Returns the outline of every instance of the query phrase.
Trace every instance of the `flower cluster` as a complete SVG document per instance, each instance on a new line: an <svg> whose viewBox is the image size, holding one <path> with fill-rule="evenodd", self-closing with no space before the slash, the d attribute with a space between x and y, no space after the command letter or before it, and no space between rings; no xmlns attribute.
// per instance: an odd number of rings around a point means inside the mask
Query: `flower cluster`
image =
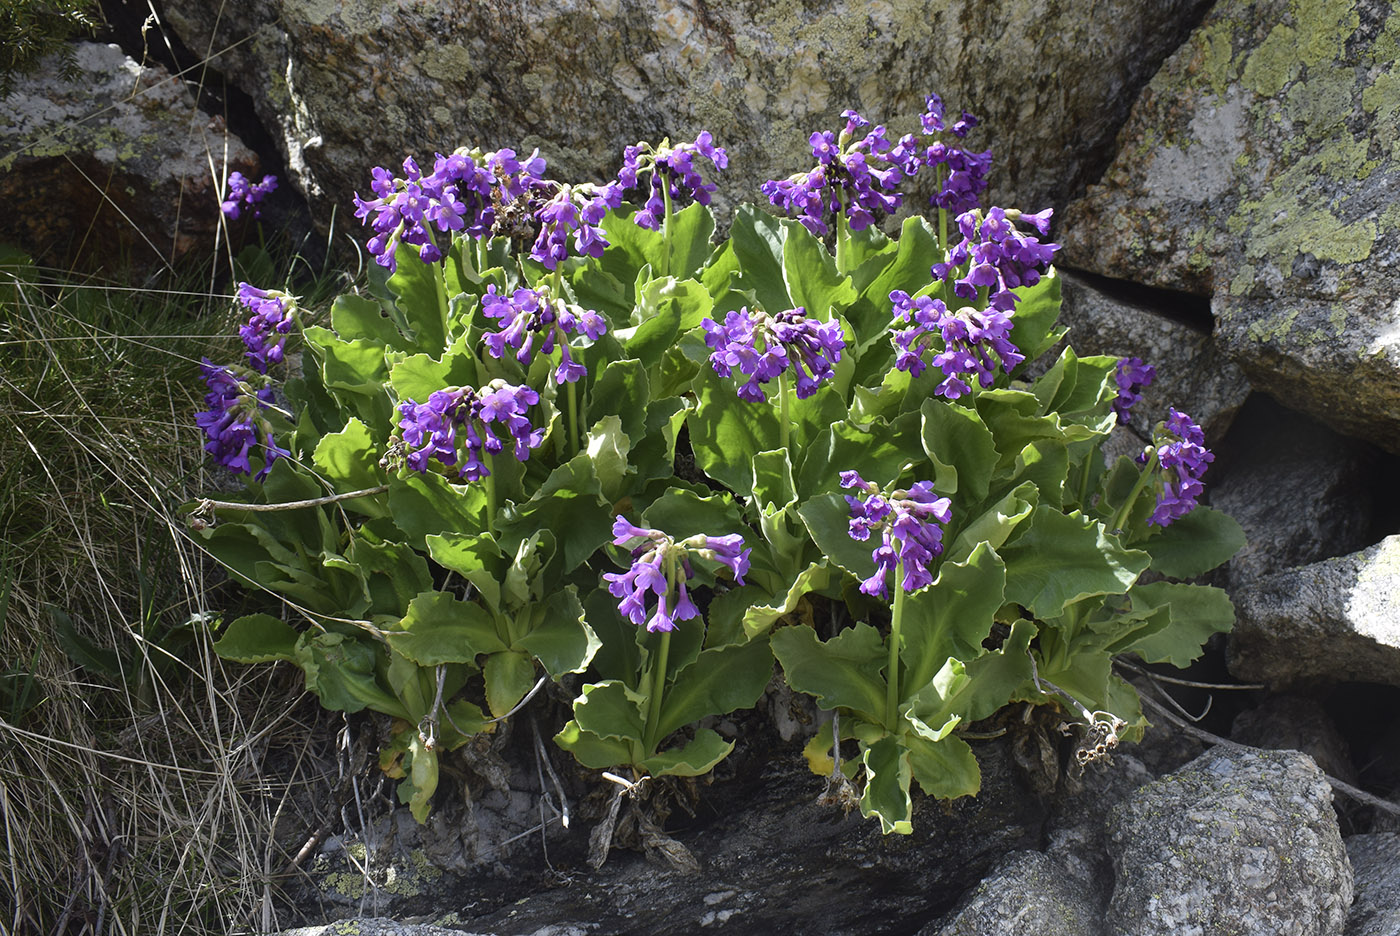
<svg viewBox="0 0 1400 936"><path fill-rule="evenodd" d="M297 300L285 293L275 290L260 290L243 281L238 288L236 300L253 314L247 323L239 328L239 333L246 347L246 354L252 367L260 373L266 374L270 364L281 362L284 358L284 348L287 336L296 323Z"/></svg>
<svg viewBox="0 0 1400 936"><path fill-rule="evenodd" d="M1141 390L1151 384L1155 378L1155 368L1136 357L1119 359L1115 373L1115 380L1118 390L1118 394L1112 405L1120 424L1127 424L1132 406L1141 400Z"/></svg>
<svg viewBox="0 0 1400 936"><path fill-rule="evenodd" d="M895 320L910 324L909 328L895 331L892 338L897 350L896 367L918 377L925 369L924 355L934 344L935 334L941 340L942 350L933 356L931 363L942 371L945 378L934 391L952 401L972 391L969 380L974 379L984 388L993 386L997 361L1007 374L1025 359L1010 339L1012 324L1009 315L995 308L980 310L967 306L951 313L942 301L925 296L913 298L901 290L890 292Z"/></svg>
<svg viewBox="0 0 1400 936"><path fill-rule="evenodd" d="M864 499L849 495L845 496L850 509L849 536L864 543L875 530L881 533L881 544L871 552L876 568L874 574L859 585L862 593L883 598L888 597L887 577L903 565L903 578L898 586L907 594L933 583L933 577L929 565L943 550L941 525L951 520L951 500L935 496L930 481L918 481L908 490L896 490L887 495L882 493L879 485L866 481L854 470L840 472L840 483L843 488L856 489L864 494Z"/></svg>
<svg viewBox="0 0 1400 936"><path fill-rule="evenodd" d="M958 216L957 221L963 240L951 249L947 263L934 264L930 269L935 280L945 281L964 264L969 264L967 274L953 281L953 291L958 297L976 300L979 288L987 289L987 300L990 307L1009 312L1013 311L1018 300L1012 289L1036 284L1061 245L1041 242L1037 237L1018 230L1013 222L1022 221L1031 225L1040 237L1047 236L1053 208L1033 214L993 207L986 211L970 210Z"/></svg>
<svg viewBox="0 0 1400 936"><path fill-rule="evenodd" d="M216 365L204 357L201 364L201 374L208 388L205 398L206 410L197 414L196 423L206 434L205 448L218 462L238 474L252 474L249 455L255 445L262 445L264 463L255 478L262 481L278 458L291 456L291 452L275 444L272 427L260 413L270 408L274 401L273 388L264 378L257 390L251 385L257 376L243 368Z"/></svg>
<svg viewBox="0 0 1400 936"><path fill-rule="evenodd" d="M1215 456L1206 448L1203 430L1187 415L1171 408L1167 419L1157 428L1155 449L1149 449L1141 456L1145 459L1154 456L1162 471L1163 488L1158 495L1155 507L1148 521L1149 525L1165 527L1189 513L1195 506L1204 486L1200 479Z"/></svg>
<svg viewBox="0 0 1400 936"><path fill-rule="evenodd" d="M496 292L496 286L490 285L482 299L482 314L500 321L501 331L486 334L483 339L488 351L496 359L503 359L507 346L514 350L516 358L528 368L536 353L551 354L556 344L560 347L561 361L554 375L557 384L576 381L586 374L585 367L571 357L568 336L582 332L590 342L599 339L606 331L606 322L600 314L592 310L573 311L565 304L552 301L548 289L516 289L511 296ZM537 334L543 336L538 350L534 344Z"/></svg>
<svg viewBox="0 0 1400 936"><path fill-rule="evenodd" d="M714 370L723 377L731 377L735 367L750 379L738 388L738 397L751 402L762 402L766 398L761 385L777 377L790 367L796 376L795 389L798 399L812 397L823 380L830 378L845 346L841 325L836 319L824 324L807 317L803 306L771 316L758 310L743 308L729 312L723 324L711 319L703 321L706 344L713 349L710 359Z"/></svg>
<svg viewBox="0 0 1400 936"><path fill-rule="evenodd" d="M278 182L276 175L267 174L259 183L251 183L241 172L233 171L228 178L228 196L221 204L221 212L230 219L238 219L245 205L252 208L253 218L260 218L260 209L258 205L265 196L277 188Z"/></svg>
<svg viewBox="0 0 1400 936"><path fill-rule="evenodd" d="M533 428L526 415L530 406L539 403L538 393L527 386L512 386L499 379L478 391L469 387L449 387L432 393L426 403L420 404L411 399L401 402L398 407L401 418L398 424L409 452L406 459L409 468L425 473L434 459L446 466L454 466L459 462L458 434L464 438L467 451L466 459L459 469L459 476L470 482L489 476L490 472L481 458L481 453L496 454L503 450L504 442L489 428L492 423L503 425L514 440L514 455L520 462L528 459L530 450L539 447L545 430Z"/></svg>
<svg viewBox="0 0 1400 936"><path fill-rule="evenodd" d="M572 186L546 182L542 190L554 189L533 214L540 227L529 255L552 271L569 256L569 239L572 234L574 251L579 256L600 257L609 243L599 225L609 209L620 207L623 191L619 183L613 182L601 187L590 184Z"/></svg>
<svg viewBox="0 0 1400 936"><path fill-rule="evenodd" d="M978 206L980 196L988 186L987 177L991 162L991 150L975 153L951 146L940 140L935 140L924 149L920 161L924 166L938 167L942 185L930 198L930 203L955 215L974 209ZM925 134L931 135L945 131L944 108L940 96L930 93L926 99L926 109L921 118L921 125ZM956 138L963 139L978 122L977 118L964 111L959 119L946 129Z"/></svg>
<svg viewBox="0 0 1400 936"><path fill-rule="evenodd" d="M614 545L627 547L631 543L632 565L626 573L603 573L611 595L621 599L617 610L636 626L645 623L649 632L667 632L675 629L676 622L700 617L700 612L688 595L686 583L695 576L689 557L691 553L720 563L727 567L738 584L744 584L743 577L748 570L750 549L744 547L742 535L733 534L717 537L699 535L677 542L662 531L635 526L619 515L613 524ZM655 594L657 601L655 611L649 616L647 612L647 591Z"/></svg>
<svg viewBox="0 0 1400 936"><path fill-rule="evenodd" d="M639 174L650 172L649 195L642 210L633 215L634 222L643 228L659 230L665 215L666 197L669 193L673 211L692 201L708 206L716 186L705 182L695 164L697 156L707 159L717 171L728 166L727 151L714 145L712 135L707 131L702 131L693 143L679 143L672 146L667 139L655 148L645 142L624 148L624 164L617 175L618 183L626 190L639 186Z"/></svg>

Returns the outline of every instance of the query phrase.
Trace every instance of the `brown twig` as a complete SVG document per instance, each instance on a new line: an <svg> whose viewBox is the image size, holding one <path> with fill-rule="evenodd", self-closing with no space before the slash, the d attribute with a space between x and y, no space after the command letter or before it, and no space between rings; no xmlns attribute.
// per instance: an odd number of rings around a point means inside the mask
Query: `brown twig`
<svg viewBox="0 0 1400 936"><path fill-rule="evenodd" d="M257 512L265 512L319 506L356 498L378 494L390 490L387 484L372 488L309 499L272 504L261 504L221 501L207 498L199 500L194 513L199 514L220 510L243 510Z"/></svg>

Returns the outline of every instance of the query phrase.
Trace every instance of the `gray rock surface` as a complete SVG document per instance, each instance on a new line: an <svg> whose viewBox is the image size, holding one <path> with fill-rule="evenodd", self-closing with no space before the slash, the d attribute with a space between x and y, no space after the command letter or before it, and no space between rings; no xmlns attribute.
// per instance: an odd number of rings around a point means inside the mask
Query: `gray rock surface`
<svg viewBox="0 0 1400 936"><path fill-rule="evenodd" d="M1243 369L1255 387L1395 452L1400 452L1400 292L1400 210L1396 197L1400 171L1400 14L1377 0L1222 0L1144 89L1118 139L1118 154L1100 183L1069 209L1063 233L1065 263L1104 275L1211 296L1220 345Z"/></svg>
<svg viewBox="0 0 1400 936"><path fill-rule="evenodd" d="M931 5L913 0L760 3L616 0L579 3L568 0L386 4L376 0L256 0L222 7L198 0L166 2L166 21L190 48L219 50L212 63L253 96L264 123L277 130L289 167L324 218L331 203L347 209L351 191L367 189L371 167L462 145L540 147L560 180L594 182L617 171L622 146L641 139L688 138L707 128L733 158L721 196L736 202L757 199L759 182L810 168L809 133L838 125L840 111L850 106L902 133L918 117L927 91L938 91L952 109L967 108L984 120L972 144L994 148L996 201L1036 208L1064 202L1100 173L1133 96L1208 5L1204 0L1107 0L1089 5L1030 0L996 4L958 0Z"/></svg>
<svg viewBox="0 0 1400 936"><path fill-rule="evenodd" d="M1272 750L1292 750L1304 753L1311 757L1323 771L1333 777L1355 785L1357 776L1348 745L1332 718L1318 701L1302 696L1285 694L1267 697L1261 704L1238 715L1232 725L1231 738L1239 743Z"/></svg>
<svg viewBox="0 0 1400 936"><path fill-rule="evenodd" d="M1108 820L1109 846L1117 874L1107 919L1109 933L1119 936L1218 934L1341 936L1353 896L1353 880L1325 778L1310 758L1297 753L1215 749L1179 770L1143 787L1112 811Z"/></svg>
<svg viewBox="0 0 1400 936"><path fill-rule="evenodd" d="M1230 646L1230 670L1240 679L1280 684L1299 682L1370 682L1400 686L1400 536L1391 536L1372 547L1350 555L1272 574L1234 591L1237 619Z"/></svg>
<svg viewBox="0 0 1400 936"><path fill-rule="evenodd" d="M1102 909L1087 890L1066 874L1065 869L1042 852L1023 851L1011 854L974 890L965 904L942 927L921 929L920 936L1041 936L1045 934L1088 936L1102 932Z"/></svg>
<svg viewBox="0 0 1400 936"><path fill-rule="evenodd" d="M1355 898L1347 923L1346 936L1393 936L1400 931L1400 833L1386 832L1351 836L1345 842L1355 878Z"/></svg>
<svg viewBox="0 0 1400 936"><path fill-rule="evenodd" d="M7 208L0 216L0 239L14 242L48 263L95 265L120 254L137 269L157 267L194 249L210 249L220 220L219 181L235 170L254 176L258 158L223 126L222 120L200 112L183 83L158 66L141 66L114 45L86 42L75 46L78 77L66 82L49 69L16 79L13 92L0 101L0 200Z"/></svg>

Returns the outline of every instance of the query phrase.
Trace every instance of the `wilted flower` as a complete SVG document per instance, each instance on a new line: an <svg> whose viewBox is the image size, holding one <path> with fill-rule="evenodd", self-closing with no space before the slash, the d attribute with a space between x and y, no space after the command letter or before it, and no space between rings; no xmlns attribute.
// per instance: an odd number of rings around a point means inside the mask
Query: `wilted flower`
<svg viewBox="0 0 1400 936"><path fill-rule="evenodd" d="M841 487L860 491L864 497L845 495L850 510L849 535L857 541L867 541L873 531L881 533L881 543L871 552L876 568L875 573L859 585L862 593L883 598L888 597L887 578L902 562L904 575L899 587L908 594L934 582L929 565L943 550L941 525L951 520L951 500L934 495L930 481L918 481L908 490L896 490L885 495L877 484L865 481L854 469L840 472Z"/></svg>
<svg viewBox="0 0 1400 936"><path fill-rule="evenodd" d="M711 319L703 321L706 344L714 350L710 357L714 371L728 378L736 368L750 379L738 388L739 398L759 403L766 398L761 384L774 379L790 367L794 371L796 395L800 400L813 396L822 381L834 375L834 365L840 361L845 344L840 323L836 318L824 324L807 317L803 306L771 316L759 310L742 309L729 311L723 324Z"/></svg>
<svg viewBox="0 0 1400 936"><path fill-rule="evenodd" d="M646 624L649 632L667 632L675 629L676 622L700 617L700 612L688 595L687 584L694 576L690 553L719 562L728 568L738 584L743 584L743 576L748 571L750 549L744 548L742 537L738 534L715 537L697 535L678 542L663 531L635 526L619 514L613 526L614 545L632 548L632 565L626 573L603 573L611 594L620 599L618 611L635 625ZM656 596L655 610L648 614L647 591Z"/></svg>
<svg viewBox="0 0 1400 936"><path fill-rule="evenodd" d="M257 481L265 478L277 458L290 457L291 453L276 444L271 426L261 413L270 408L275 398L271 384L248 369L232 365L219 366L204 358L201 364L201 374L208 388L204 403L208 409L197 414L196 423L206 434L205 448L218 462L236 473L251 474L252 469L249 457L256 446L263 449L263 465L256 475ZM255 389L254 382L260 382L261 386Z"/></svg>
<svg viewBox="0 0 1400 936"><path fill-rule="evenodd" d="M481 459L481 453L496 454L504 449L503 441L490 429L493 423L503 425L514 442L513 454L520 461L528 460L529 452L541 444L545 430L533 428L526 415L529 408L539 402L538 393L529 387L509 385L498 379L479 390L468 387L449 387L432 393L426 403L420 404L411 399L401 402L398 407L401 418L398 424L409 452L406 460L409 468L425 473L434 459L446 466L455 466L459 459L459 434L467 450L466 459L459 469L458 475L469 482L489 476L490 471Z"/></svg>
<svg viewBox="0 0 1400 936"><path fill-rule="evenodd" d="M994 308L980 310L967 306L950 313L943 301L925 296L912 298L902 290L890 292L895 319L912 327L894 332L892 339L897 349L896 367L918 377L925 368L924 353L942 344L930 362L946 376L934 392L948 399L957 399L971 391L969 380L975 379L984 389L993 385L998 362L1007 374L1025 359L1009 338L1013 326L1009 315Z"/></svg>
<svg viewBox="0 0 1400 936"><path fill-rule="evenodd" d="M260 210L257 206L268 194L277 188L278 182L277 177L271 174L265 175L259 183L251 183L241 172L235 171L229 175L227 197L221 204L221 212L231 219L238 219L245 205L253 208L253 218L260 218Z"/></svg>

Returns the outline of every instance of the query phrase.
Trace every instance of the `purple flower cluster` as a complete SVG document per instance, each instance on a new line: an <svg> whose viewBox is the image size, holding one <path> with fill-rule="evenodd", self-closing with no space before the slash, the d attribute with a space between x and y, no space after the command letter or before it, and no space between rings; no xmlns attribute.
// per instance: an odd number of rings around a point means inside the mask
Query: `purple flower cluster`
<svg viewBox="0 0 1400 936"><path fill-rule="evenodd" d="M510 148L488 153L459 151L449 156L436 155L432 173L424 175L411 157L404 161L402 178L381 167L375 167L371 184L375 200L366 200L355 194L356 216L376 231L366 246L379 264L393 271L398 243L416 246L424 263L441 261L444 251L434 238L433 229L448 236L458 233L475 238L502 236L534 242L529 255L552 270L568 255L571 234L576 254L598 257L607 243L597 225L607 210L621 204L622 192L620 184L567 186L541 177L547 165L536 150L522 162Z"/></svg>
<svg viewBox="0 0 1400 936"><path fill-rule="evenodd" d="M1162 471L1163 488L1158 495L1155 507L1148 521L1149 525L1166 526L1186 515L1194 508L1204 487L1200 479L1214 459L1214 455L1206 448L1203 430L1187 415L1171 407L1167 420L1158 429L1155 454Z"/></svg>
<svg viewBox="0 0 1400 936"><path fill-rule="evenodd" d="M270 364L283 361L287 336L296 323L295 313L297 308L295 299L280 291L258 289L243 281L238 288L236 300L253 314L247 323L239 328L239 332L247 350L246 354L252 367L265 375Z"/></svg>
<svg viewBox="0 0 1400 936"><path fill-rule="evenodd" d="M882 493L879 485L866 481L854 470L840 472L841 487L861 491L865 497L845 496L850 509L849 536L864 543L874 531L881 533L881 543L871 554L877 568L872 576L861 583L860 592L882 598L888 598L887 577L902 563L904 575L899 587L908 594L933 583L933 575L928 566L943 550L941 525L951 520L951 500L935 496L930 481L918 481L908 490L896 490L887 495Z"/></svg>
<svg viewBox="0 0 1400 936"><path fill-rule="evenodd" d="M736 534L714 537L699 535L677 542L662 531L635 526L619 515L613 525L614 545L631 547L632 565L626 573L603 573L611 594L620 599L618 611L635 625L645 624L649 632L668 632L675 629L676 622L700 617L700 612L688 595L686 583L695 575L689 559L690 552L728 567L737 584L743 584L743 576L748 570L750 549L744 547L742 535ZM647 615L647 591L655 595L657 600L655 611Z"/></svg>
<svg viewBox="0 0 1400 936"><path fill-rule="evenodd" d="M241 172L233 171L228 178L228 196L221 204L221 212L230 219L238 219L245 205L252 208L253 218L260 218L260 209L258 205L265 196L277 188L278 182L276 175L267 174L259 183L251 183Z"/></svg>
<svg viewBox="0 0 1400 936"><path fill-rule="evenodd" d="M943 103L937 94L929 94L920 123L922 134L908 134L892 143L884 126L875 126L858 138L856 134L871 124L853 109L842 112L847 124L839 135L831 131L815 131L808 140L818 164L812 169L785 179L765 181L760 190L777 206L819 236L828 231L827 218L844 213L851 230L863 230L875 221L875 212L891 213L900 207L903 197L895 190L903 179L915 177L923 166L943 167L942 188L932 196L931 203L958 213L977 207L979 195L986 189L991 152L971 153L934 137L948 131L961 140L978 121L966 112L950 127L945 125Z"/></svg>
<svg viewBox="0 0 1400 936"><path fill-rule="evenodd" d="M935 345L935 335L943 347L930 362L942 371L945 378L934 391L952 401L972 391L969 380L975 379L984 389L993 385L998 362L1007 374L1025 359L1009 338L1013 327L1009 314L994 308L979 310L968 306L951 313L942 301L925 296L914 298L896 289L890 293L895 319L912 327L894 332L892 338L897 350L896 367L917 377L925 370L924 354Z"/></svg>
<svg viewBox="0 0 1400 936"><path fill-rule="evenodd" d="M1118 390L1118 394L1112 405L1120 424L1127 424L1132 406L1141 400L1141 390L1151 384L1155 378L1155 368L1136 357L1119 359L1115 373L1115 380Z"/></svg>
<svg viewBox="0 0 1400 936"><path fill-rule="evenodd" d="M255 445L262 445L264 464L255 477L258 481L265 478L277 458L290 457L291 452L275 444L272 427L260 412L271 407L274 401L273 388L263 379L261 388L254 390L251 381L257 377L243 368L215 365L204 357L201 364L201 374L208 388L204 403L208 409L197 414L196 423L206 434L205 448L218 462L236 473L252 474L249 455Z"/></svg>
<svg viewBox="0 0 1400 936"><path fill-rule="evenodd" d="M990 307L1009 312L1013 311L1018 300L1012 289L1036 284L1060 245L1040 242L1036 236L1019 231L1013 222L1022 221L1031 225L1040 237L1047 236L1053 208L1034 214L994 207L986 211L970 210L958 216L957 221L963 240L950 250L948 262L935 264L930 269L935 280L946 281L959 268L968 263L966 275L953 281L954 294L965 299L977 299L979 287L988 290L987 296Z"/></svg>
<svg viewBox="0 0 1400 936"><path fill-rule="evenodd" d="M526 415L530 406L539 403L538 393L529 387L508 385L499 378L480 390L467 387L449 387L432 393L426 403L420 404L410 399L399 403L400 422L404 443L410 449L406 463L416 471L427 472L433 458L448 467L459 462L458 439L459 431L465 442L467 454L458 475L470 482L489 476L490 471L481 459L481 453L496 454L503 450L504 442L489 428L492 423L503 425L514 440L514 456L521 461L527 461L530 451L541 444L545 430L533 428Z"/></svg>
<svg viewBox="0 0 1400 936"><path fill-rule="evenodd" d="M595 341L606 332L606 322L600 314L592 310L573 311L565 304L551 301L548 290L518 289L508 296L496 292L495 285L490 285L482 299L482 313L501 322L501 331L486 334L483 339L488 351L496 359L503 359L507 346L514 350L516 358L528 368L537 352L550 355L557 343L561 354L561 361L555 373L556 385L576 381L586 374L585 367L571 357L568 336L582 332L589 341ZM544 338L537 350L534 344L537 334Z"/></svg>
<svg viewBox="0 0 1400 936"><path fill-rule="evenodd" d="M771 316L759 310L740 309L729 312L723 324L711 319L703 321L706 344L714 350L710 357L714 370L723 377L731 377L735 367L750 379L738 388L738 397L751 402L762 402L767 398L761 385L777 377L790 367L796 376L795 389L798 399L812 397L823 380L830 378L845 346L841 325L836 318L824 324L807 317L803 306Z"/></svg>
<svg viewBox="0 0 1400 936"><path fill-rule="evenodd" d="M695 164L697 156L708 159L716 171L728 166L727 151L714 145L712 135L707 131L702 131L693 143L679 143L671 146L666 139L657 147L642 143L624 148L624 164L616 177L623 189L631 189L639 185L639 174L650 172L649 195L642 210L634 214L633 221L644 229L659 230L665 214L665 197L668 191L675 211L692 201L708 206L716 186L705 182Z"/></svg>

